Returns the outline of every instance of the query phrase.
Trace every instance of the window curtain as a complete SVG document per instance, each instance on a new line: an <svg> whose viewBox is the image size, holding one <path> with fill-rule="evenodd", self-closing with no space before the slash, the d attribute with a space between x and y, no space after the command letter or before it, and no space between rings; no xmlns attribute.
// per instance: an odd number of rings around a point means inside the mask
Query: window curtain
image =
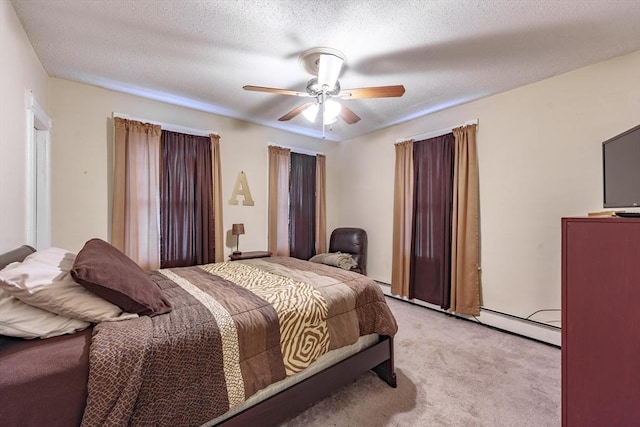
<svg viewBox="0 0 640 427"><path fill-rule="evenodd" d="M211 146L211 156L213 200L214 233L215 249L215 262L220 262L224 261L223 228L222 201L221 157L220 146L220 135L211 134L209 135Z"/></svg>
<svg viewBox="0 0 640 427"><path fill-rule="evenodd" d="M454 135L451 133L413 143L414 187L412 235L411 240L412 244L410 266L410 297L438 305L445 310L450 309L451 243L451 231Z"/></svg>
<svg viewBox="0 0 640 427"><path fill-rule="evenodd" d="M327 252L326 231L326 156L319 154L316 157L316 219L315 242L315 253L318 254Z"/></svg>
<svg viewBox="0 0 640 427"><path fill-rule="evenodd" d="M269 146L269 189L268 212L268 247L273 256L289 256L289 186L290 150L285 148L273 146Z"/></svg>
<svg viewBox="0 0 640 427"><path fill-rule="evenodd" d="M210 137L190 135L171 131L162 131L161 140L162 164L161 197L161 267L165 268L207 264L215 261L215 234L214 219L211 139Z"/></svg>
<svg viewBox="0 0 640 427"><path fill-rule="evenodd" d="M476 124L453 129L455 140L452 224L452 237L451 306L453 311L460 314L479 315L481 302L480 293L481 282L480 275L480 251L479 200L479 176L476 137Z"/></svg>
<svg viewBox="0 0 640 427"><path fill-rule="evenodd" d="M395 151L396 157L395 166L393 220L392 267L391 290L392 294L405 297L409 296L411 246L413 191L413 140L395 144Z"/></svg>
<svg viewBox="0 0 640 427"><path fill-rule="evenodd" d="M161 130L160 126L116 117L114 121L114 175L111 243L137 263L144 269L156 269L160 267L159 220L160 198L159 194L160 164L160 148Z"/></svg>
<svg viewBox="0 0 640 427"><path fill-rule="evenodd" d="M478 315L480 311L481 299L479 199L479 179L476 136L477 124L453 129L454 141L451 222L451 243L450 310L459 314ZM395 171L392 276L391 290L394 295L410 297L410 267L412 215L413 174L412 141L396 144L396 166Z"/></svg>
<svg viewBox="0 0 640 427"><path fill-rule="evenodd" d="M290 166L289 213L289 222L290 256L301 259L308 260L315 254L316 214L316 157L292 152L290 156Z"/></svg>

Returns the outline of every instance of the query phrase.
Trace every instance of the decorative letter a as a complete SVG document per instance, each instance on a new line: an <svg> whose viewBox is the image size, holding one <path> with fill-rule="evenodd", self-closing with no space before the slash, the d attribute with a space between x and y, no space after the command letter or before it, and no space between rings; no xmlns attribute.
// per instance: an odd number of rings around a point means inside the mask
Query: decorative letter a
<svg viewBox="0 0 640 427"><path fill-rule="evenodd" d="M244 172L240 172L238 175L231 198L229 200L229 204L234 205L238 205L237 196L242 195L244 199L242 203L243 206L254 206L254 202L252 198L246 176Z"/></svg>

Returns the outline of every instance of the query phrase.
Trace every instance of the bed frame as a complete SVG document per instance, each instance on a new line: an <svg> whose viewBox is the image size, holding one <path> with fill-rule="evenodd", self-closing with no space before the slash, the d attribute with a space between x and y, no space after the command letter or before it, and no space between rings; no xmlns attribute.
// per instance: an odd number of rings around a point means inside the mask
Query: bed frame
<svg viewBox="0 0 640 427"><path fill-rule="evenodd" d="M20 262L24 260L27 256L36 251L32 246L24 245L7 253L0 254L0 269L2 269L7 265L13 262Z"/></svg>
<svg viewBox="0 0 640 427"><path fill-rule="evenodd" d="M393 338L386 336L381 336L378 343L354 355L267 399L224 421L217 425L226 427L235 426L258 425L269 426L276 425L295 416L314 404L335 392L340 388L349 384L365 372L372 370L391 387L396 387L397 383L393 359Z"/></svg>
<svg viewBox="0 0 640 427"><path fill-rule="evenodd" d="M397 382L394 365L393 348L393 337L381 336L377 343L318 373L272 396L217 424L224 427L254 425L273 426L292 418L339 389L353 382L358 377L367 371L372 370L391 387L397 387ZM21 247L0 255L0 269L12 262L21 261L36 250L32 247L25 245Z"/></svg>

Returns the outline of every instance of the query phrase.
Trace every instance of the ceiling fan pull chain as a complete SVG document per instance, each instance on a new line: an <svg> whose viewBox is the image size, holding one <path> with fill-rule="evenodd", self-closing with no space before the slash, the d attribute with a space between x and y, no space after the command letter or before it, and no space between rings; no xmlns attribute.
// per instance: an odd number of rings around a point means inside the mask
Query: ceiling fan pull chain
<svg viewBox="0 0 640 427"><path fill-rule="evenodd" d="M322 139L325 139L325 130L326 126L325 117L326 94L324 90L323 91L321 95L321 103L322 109L321 114L322 114L321 118L322 122Z"/></svg>
<svg viewBox="0 0 640 427"><path fill-rule="evenodd" d="M323 101L322 106L322 139L325 139L325 130L326 126L325 119L325 105Z"/></svg>

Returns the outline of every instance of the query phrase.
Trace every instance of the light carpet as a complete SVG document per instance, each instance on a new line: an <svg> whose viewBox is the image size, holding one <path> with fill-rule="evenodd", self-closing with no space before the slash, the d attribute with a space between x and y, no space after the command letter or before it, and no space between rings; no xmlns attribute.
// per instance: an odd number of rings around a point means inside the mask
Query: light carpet
<svg viewBox="0 0 640 427"><path fill-rule="evenodd" d="M532 427L561 426L561 354L560 349L398 300L386 297L399 325L399 331L395 338L395 359L398 387L393 389L371 372L363 375L352 384L340 390L283 425L288 427L363 426L379 427L388 426L479 426Z"/></svg>

